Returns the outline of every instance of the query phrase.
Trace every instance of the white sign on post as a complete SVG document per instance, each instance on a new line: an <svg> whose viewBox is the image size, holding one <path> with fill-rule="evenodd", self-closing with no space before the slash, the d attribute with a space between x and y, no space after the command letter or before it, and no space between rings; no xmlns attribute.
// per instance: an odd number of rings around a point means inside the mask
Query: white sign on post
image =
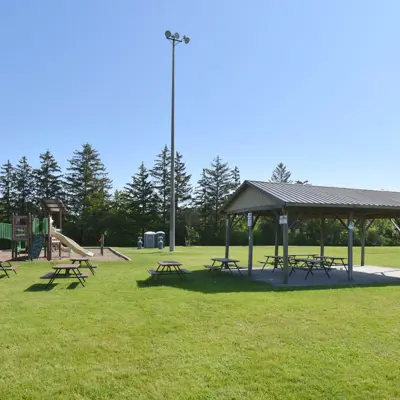
<svg viewBox="0 0 400 400"><path fill-rule="evenodd" d="M354 230L354 226L351 222L348 226L349 231L350 230Z"/></svg>
<svg viewBox="0 0 400 400"><path fill-rule="evenodd" d="M252 227L253 223L253 217L251 212L248 213L247 223L248 227Z"/></svg>
<svg viewBox="0 0 400 400"><path fill-rule="evenodd" d="M287 215L281 215L279 218L279 224L282 225L286 224L288 223L288 219Z"/></svg>

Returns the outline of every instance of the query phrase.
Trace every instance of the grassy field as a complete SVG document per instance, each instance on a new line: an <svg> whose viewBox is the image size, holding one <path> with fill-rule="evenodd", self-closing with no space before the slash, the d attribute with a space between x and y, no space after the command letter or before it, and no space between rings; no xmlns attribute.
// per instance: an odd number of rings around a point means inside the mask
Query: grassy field
<svg viewBox="0 0 400 400"><path fill-rule="evenodd" d="M171 258L152 250L118 249L132 258L132 262L101 263L96 275L90 277L86 288L62 281L46 291L38 276L51 270L49 263L27 263L22 265L17 276L0 279L0 320L1 332L0 363L2 370L0 378L0 399L301 399L400 399L400 383L398 375L400 360L400 286L391 286L295 290L276 290L266 284L224 274L211 274L201 268L213 256L223 256L223 247L179 249L172 258L181 261L193 272L183 284L175 277L163 277L161 285L147 285L147 267L153 267L156 260ZM368 248L367 264L400 267L400 249ZM246 262L246 248L232 248L231 255ZM272 250L261 247L255 249L255 261ZM345 248L326 249L326 254L346 254ZM291 248L291 252L315 252L315 248Z"/></svg>

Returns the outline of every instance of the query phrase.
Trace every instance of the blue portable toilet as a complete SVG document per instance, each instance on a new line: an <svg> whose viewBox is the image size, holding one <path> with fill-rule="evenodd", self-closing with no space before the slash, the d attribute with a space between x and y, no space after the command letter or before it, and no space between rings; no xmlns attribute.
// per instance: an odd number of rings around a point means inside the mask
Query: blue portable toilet
<svg viewBox="0 0 400 400"><path fill-rule="evenodd" d="M144 248L156 248L157 246L157 244L155 238L155 232L151 231L149 231L144 233Z"/></svg>

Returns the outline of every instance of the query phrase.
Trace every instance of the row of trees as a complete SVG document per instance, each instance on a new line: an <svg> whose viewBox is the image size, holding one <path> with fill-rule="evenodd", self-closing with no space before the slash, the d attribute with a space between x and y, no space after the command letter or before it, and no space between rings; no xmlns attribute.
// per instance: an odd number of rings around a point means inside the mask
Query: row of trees
<svg viewBox="0 0 400 400"><path fill-rule="evenodd" d="M84 245L94 245L102 233L106 232L107 243L111 245L130 246L135 244L138 236L143 235L146 230L164 230L168 235L170 200L170 178L171 154L166 145L156 157L154 163L150 168L141 163L129 182L122 188L112 193L112 182L97 150L87 143L74 152L65 171L62 171L57 161L49 150L40 155L40 164L38 168L32 168L25 156L14 166L9 160L3 164L0 171L0 222L9 222L13 213L24 214L29 212L41 215L40 199L56 197L64 201L70 211L62 228L66 234ZM240 170L236 167L232 168L218 156L212 160L209 166L203 169L197 182L193 184L191 175L187 171L182 153L177 152L175 157L176 203L176 240L178 245L188 244L217 245L224 243L224 220L220 213L221 208L240 184ZM290 235L292 244L308 245L317 244L319 239L319 228L318 221L300 222ZM377 245L397 244L398 238L389 221L377 221L369 231L367 243ZM254 238L256 244L272 244L274 239L274 223L267 219L261 219L255 229ZM346 233L339 223L332 223L326 244L346 244ZM269 181L292 183L290 172L282 162L274 169ZM232 234L232 244L247 244L247 229L244 220L236 225ZM294 181L294 183L309 184L308 181Z"/></svg>
<svg viewBox="0 0 400 400"><path fill-rule="evenodd" d="M64 173L52 153L47 151L40 155L40 166L33 169L24 155L15 166L9 161L1 166L0 175L0 221L9 222L13 213L24 214L29 212L37 215L41 214L41 199L54 197L62 199L70 211L63 227L66 234L85 245L96 243L101 233L106 232L108 244L132 245L145 230L162 230L168 233L170 200L170 178L171 154L166 145L156 157L154 164L150 169L141 163L129 182L122 188L111 194L112 182L98 152L87 142L81 149L75 151ZM229 196L240 185L240 175L237 167L231 168L218 156L202 171L201 178L194 187L181 153L177 152L175 159L177 243L183 245L187 241L202 243L220 242L224 225L218 212Z"/></svg>

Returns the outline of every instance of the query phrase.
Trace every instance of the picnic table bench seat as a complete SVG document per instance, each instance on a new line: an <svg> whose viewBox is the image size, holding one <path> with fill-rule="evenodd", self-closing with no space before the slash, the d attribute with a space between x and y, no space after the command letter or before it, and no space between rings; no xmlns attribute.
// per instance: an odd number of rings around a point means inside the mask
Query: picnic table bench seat
<svg viewBox="0 0 400 400"><path fill-rule="evenodd" d="M347 263L339 262L333 262L329 264L329 266L333 266L337 267L335 266L347 267Z"/></svg>
<svg viewBox="0 0 400 400"><path fill-rule="evenodd" d="M39 278L42 279L50 279L55 277L56 275L57 279L72 278L78 278L76 277L83 278L88 278L90 274L86 273L82 273L77 275L71 274L57 274L54 272L49 272Z"/></svg>
<svg viewBox="0 0 400 400"><path fill-rule="evenodd" d="M219 266L208 265L204 265L204 267L210 269L208 270L221 269Z"/></svg>
<svg viewBox="0 0 400 400"><path fill-rule="evenodd" d="M2 269L9 271L14 271L16 274L16 271L15 270L21 266L18 264L16 265L2 265Z"/></svg>
<svg viewBox="0 0 400 400"><path fill-rule="evenodd" d="M0 271L4 272L7 277L10 278L10 276L7 271L12 271L16 274L17 274L16 270L20 265L17 264L13 265L11 264L9 260L5 260L4 259L0 260Z"/></svg>
<svg viewBox="0 0 400 400"><path fill-rule="evenodd" d="M204 267L209 269L212 270L216 269L219 270L221 269L221 266L217 265L204 265ZM244 266L240 266L234 265L235 268L243 269L247 269L248 268Z"/></svg>
<svg viewBox="0 0 400 400"><path fill-rule="evenodd" d="M146 271L150 272L148 273L153 276L165 274L169 274L171 272L157 271L153 269L150 269ZM180 273L188 274L192 272L186 269L180 268Z"/></svg>
<svg viewBox="0 0 400 400"><path fill-rule="evenodd" d="M98 264L90 264L90 266L85 264L81 264L79 268L98 268Z"/></svg>
<svg viewBox="0 0 400 400"><path fill-rule="evenodd" d="M261 261L257 261L261 264L265 266L266 265L271 265L271 266L275 265L276 261L275 260L271 261L267 261L263 260Z"/></svg>

